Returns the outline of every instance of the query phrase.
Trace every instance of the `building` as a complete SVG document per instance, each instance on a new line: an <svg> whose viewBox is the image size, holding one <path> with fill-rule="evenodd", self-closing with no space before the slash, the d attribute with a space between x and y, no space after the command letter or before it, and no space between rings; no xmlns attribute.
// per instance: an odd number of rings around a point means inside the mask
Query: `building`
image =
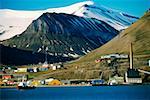
<svg viewBox="0 0 150 100"><path fill-rule="evenodd" d="M125 79L126 83L130 84L131 83L142 83L142 79L140 75L139 76L139 71L135 69L131 69L129 68L125 74Z"/></svg>
<svg viewBox="0 0 150 100"><path fill-rule="evenodd" d="M118 58L127 59L128 57L128 55L122 54L109 54L107 55L101 56L101 59L112 58Z"/></svg>
<svg viewBox="0 0 150 100"><path fill-rule="evenodd" d="M17 68L17 72L27 72L27 68Z"/></svg>
<svg viewBox="0 0 150 100"><path fill-rule="evenodd" d="M28 75L20 74L15 74L13 75L14 79L14 80L21 81L23 80L26 81L28 80Z"/></svg>
<svg viewBox="0 0 150 100"><path fill-rule="evenodd" d="M55 79L53 80L52 81L47 84L49 85L61 85L62 84L59 80Z"/></svg>
<svg viewBox="0 0 150 100"><path fill-rule="evenodd" d="M28 67L27 72L34 72L33 68L29 68Z"/></svg>
<svg viewBox="0 0 150 100"><path fill-rule="evenodd" d="M48 63L46 62L48 61L44 62L44 65L43 63L42 67L47 68L49 67Z"/></svg>
<svg viewBox="0 0 150 100"><path fill-rule="evenodd" d="M31 83L31 85L36 86L40 86L41 84L40 80L33 80Z"/></svg>
<svg viewBox="0 0 150 100"><path fill-rule="evenodd" d="M27 68L27 72L38 72L40 70L36 67L32 67L34 68ZM41 67L44 69L46 68Z"/></svg>
<svg viewBox="0 0 150 100"><path fill-rule="evenodd" d="M103 85L104 84L104 80L100 79L96 80L92 80L91 84L92 82L92 85L96 86L97 85Z"/></svg>
<svg viewBox="0 0 150 100"><path fill-rule="evenodd" d="M139 71L138 70L133 68L133 53L132 42L130 45L130 66L125 74L125 79L126 83L130 84L137 83L142 83L142 79L140 75L139 76Z"/></svg>
<svg viewBox="0 0 150 100"><path fill-rule="evenodd" d="M11 75L4 75L3 74L2 79L12 79L14 77Z"/></svg>
<svg viewBox="0 0 150 100"><path fill-rule="evenodd" d="M60 63L56 64L50 64L50 68L53 70L55 70L63 68L63 65Z"/></svg>
<svg viewBox="0 0 150 100"><path fill-rule="evenodd" d="M123 84L124 82L124 77L114 76L112 77L110 77L108 83L109 84L111 85L116 84Z"/></svg>
<svg viewBox="0 0 150 100"><path fill-rule="evenodd" d="M47 71L49 69L45 67L41 67L37 69L39 69L39 71Z"/></svg>
<svg viewBox="0 0 150 100"><path fill-rule="evenodd" d="M36 72L40 71L39 70L37 67L33 67L33 71Z"/></svg>
<svg viewBox="0 0 150 100"><path fill-rule="evenodd" d="M50 79L45 79L45 84L48 84L55 79L51 78L48 78Z"/></svg>

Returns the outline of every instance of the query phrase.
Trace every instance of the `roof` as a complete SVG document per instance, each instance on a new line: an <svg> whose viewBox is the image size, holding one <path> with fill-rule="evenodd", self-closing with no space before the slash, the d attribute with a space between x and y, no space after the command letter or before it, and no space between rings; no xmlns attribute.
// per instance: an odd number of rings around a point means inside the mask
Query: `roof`
<svg viewBox="0 0 150 100"><path fill-rule="evenodd" d="M92 84L99 83L104 83L104 80L94 80L93 79Z"/></svg>
<svg viewBox="0 0 150 100"><path fill-rule="evenodd" d="M139 71L135 69L128 69L127 72L127 77L130 78L141 78L140 74L139 76Z"/></svg>

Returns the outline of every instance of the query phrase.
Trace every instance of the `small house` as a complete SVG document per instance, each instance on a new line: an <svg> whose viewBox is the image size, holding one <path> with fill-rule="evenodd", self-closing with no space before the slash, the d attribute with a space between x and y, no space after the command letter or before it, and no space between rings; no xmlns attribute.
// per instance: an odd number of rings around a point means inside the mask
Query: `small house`
<svg viewBox="0 0 150 100"><path fill-rule="evenodd" d="M12 79L14 77L11 75L4 75L3 74L2 79Z"/></svg>
<svg viewBox="0 0 150 100"><path fill-rule="evenodd" d="M56 70L57 68L57 66L52 66L52 70Z"/></svg>
<svg viewBox="0 0 150 100"><path fill-rule="evenodd" d="M45 63L41 66L43 67L46 68L50 67L49 66L47 62L43 62Z"/></svg>
<svg viewBox="0 0 150 100"><path fill-rule="evenodd" d="M27 72L27 68L17 68L17 72Z"/></svg>
<svg viewBox="0 0 150 100"><path fill-rule="evenodd" d="M45 67L41 67L40 66L39 71L47 71L49 69Z"/></svg>
<svg viewBox="0 0 150 100"><path fill-rule="evenodd" d="M7 85L13 85L17 84L13 81L8 81L7 83L6 81Z"/></svg>
<svg viewBox="0 0 150 100"><path fill-rule="evenodd" d="M37 67L33 67L33 71L36 72L40 71L39 70Z"/></svg>
<svg viewBox="0 0 150 100"><path fill-rule="evenodd" d="M63 64L61 63L57 63L53 64L50 64L50 68L53 70L55 70L63 68Z"/></svg>
<svg viewBox="0 0 150 100"><path fill-rule="evenodd" d="M38 72L40 70L36 67L32 67L34 68L29 68L28 67L27 72ZM42 70L48 69L46 68L41 67L44 68Z"/></svg>
<svg viewBox="0 0 150 100"><path fill-rule="evenodd" d="M31 82L31 85L36 86L42 85L41 84L40 80L34 80Z"/></svg>
<svg viewBox="0 0 150 100"><path fill-rule="evenodd" d="M45 84L48 84L55 79L51 78L48 78L50 79L45 79Z"/></svg>

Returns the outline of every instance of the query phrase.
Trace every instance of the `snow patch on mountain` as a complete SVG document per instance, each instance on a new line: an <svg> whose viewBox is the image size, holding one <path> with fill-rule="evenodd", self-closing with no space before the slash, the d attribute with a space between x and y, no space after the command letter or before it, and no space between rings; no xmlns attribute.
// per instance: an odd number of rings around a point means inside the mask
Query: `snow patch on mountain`
<svg viewBox="0 0 150 100"><path fill-rule="evenodd" d="M37 19L38 18L44 13L48 12L49 13L62 13L71 14L83 17L94 18L101 20L107 23L113 27L118 30L121 30L127 28L129 25L137 20L134 16L131 16L127 14L123 13L119 11L113 10L112 9L101 6L95 6L93 1L84 1L86 2L81 2L65 7L57 8L53 8L44 10L34 11L26 11L16 10L4 9L0 9L0 41L5 40L11 38L16 35L23 33L32 22L32 21Z"/></svg>

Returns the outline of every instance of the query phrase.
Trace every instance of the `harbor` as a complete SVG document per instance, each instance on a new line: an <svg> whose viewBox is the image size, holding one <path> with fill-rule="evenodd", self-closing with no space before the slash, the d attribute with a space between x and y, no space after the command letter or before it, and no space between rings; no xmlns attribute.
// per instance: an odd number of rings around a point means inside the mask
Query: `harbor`
<svg viewBox="0 0 150 100"><path fill-rule="evenodd" d="M63 63L50 64L50 66L47 62L47 56L46 56L44 64L39 67L23 67L12 69L9 67L6 69L4 66L3 68L0 75L1 77L0 83L1 87L8 87L6 86L16 87L19 89L33 89L36 87L40 87L59 86L101 86L126 85L131 85L138 84L142 85L143 84L147 84L147 82L143 82L143 80L140 73L144 73L145 75L149 75L150 73L149 71L146 71L139 69L134 68L133 57L133 51L132 42L130 45L129 65L124 74L124 76L121 76L118 72L118 68L117 59L128 59L128 55L123 55L113 54L102 56L101 55L101 59L97 60L96 59L96 63L101 63L99 62L105 61L109 62L112 67L113 73L113 75L109 76L110 77L106 80L103 79L104 73L102 70L99 74L99 78L93 79L70 79L64 80L51 77L47 78L44 76L48 76L52 73L55 73L56 69L60 71L65 69ZM30 78L28 73L39 73L37 72L41 72L46 74L43 74L39 77ZM6 71L9 73L8 75L6 72ZM48 73L45 73L46 72Z"/></svg>
<svg viewBox="0 0 150 100"><path fill-rule="evenodd" d="M0 97L4 99L11 100L21 99L22 100L45 100L49 99L58 100L95 100L100 99L111 100L115 99L116 100L149 100L150 96L149 94L150 90L150 85L134 85L130 86L92 86L70 86L56 87L58 86L52 87L37 87L36 89L24 90L18 90L15 88L4 88L0 89L1 92Z"/></svg>

